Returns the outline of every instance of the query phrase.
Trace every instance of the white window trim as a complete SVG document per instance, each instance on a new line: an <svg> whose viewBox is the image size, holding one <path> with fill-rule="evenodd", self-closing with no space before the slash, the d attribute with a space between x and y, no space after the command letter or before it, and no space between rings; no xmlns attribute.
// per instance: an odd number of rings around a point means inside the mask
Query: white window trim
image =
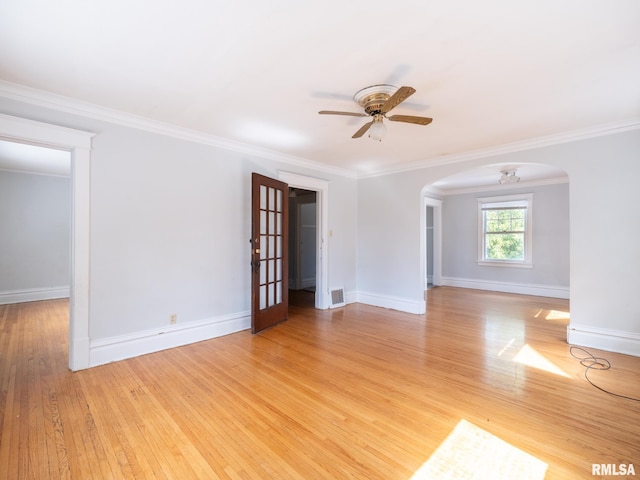
<svg viewBox="0 0 640 480"><path fill-rule="evenodd" d="M478 204L478 249L477 264L481 266L494 266L505 267L528 268L533 268L532 242L533 234L533 193L522 194L499 196L477 198ZM500 203L513 202L516 201L527 201L527 212L525 236L525 245L524 260L488 260L484 258L484 244L483 215L482 210L483 206L493 203Z"/></svg>

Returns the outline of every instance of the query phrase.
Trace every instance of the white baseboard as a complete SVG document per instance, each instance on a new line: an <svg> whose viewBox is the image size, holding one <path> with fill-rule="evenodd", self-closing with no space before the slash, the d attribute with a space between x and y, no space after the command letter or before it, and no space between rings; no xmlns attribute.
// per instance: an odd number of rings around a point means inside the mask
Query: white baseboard
<svg viewBox="0 0 640 480"><path fill-rule="evenodd" d="M447 286L502 292L538 296L566 299L569 299L570 293L569 287L548 285L532 284L522 284L471 279L444 277L442 280L442 285Z"/></svg>
<svg viewBox="0 0 640 480"><path fill-rule="evenodd" d="M88 354L90 346L90 340L87 336L82 338L74 338L69 347L69 366L70 370L75 371L86 369L90 367Z"/></svg>
<svg viewBox="0 0 640 480"><path fill-rule="evenodd" d="M426 304L424 300L418 301L402 298L386 296L364 292L356 292L356 301L360 303L396 310L416 314L424 314L426 311Z"/></svg>
<svg viewBox="0 0 640 480"><path fill-rule="evenodd" d="M358 292L350 291L346 291L346 289L344 293L345 297L345 304L350 304L358 302Z"/></svg>
<svg viewBox="0 0 640 480"><path fill-rule="evenodd" d="M55 299L64 298L68 298L70 295L70 286L62 286L60 287L54 287L38 288L18 290L0 292L0 305Z"/></svg>
<svg viewBox="0 0 640 480"><path fill-rule="evenodd" d="M90 358L89 362L91 367L185 345L245 330L251 327L251 317L250 312L241 312L239 313L182 324L171 325L128 335L124 335L90 342Z"/></svg>
<svg viewBox="0 0 640 480"><path fill-rule="evenodd" d="M595 348L601 350L631 355L636 356L640 356L640 337L637 333L620 331L569 324L567 327L567 342L571 345L581 346Z"/></svg>

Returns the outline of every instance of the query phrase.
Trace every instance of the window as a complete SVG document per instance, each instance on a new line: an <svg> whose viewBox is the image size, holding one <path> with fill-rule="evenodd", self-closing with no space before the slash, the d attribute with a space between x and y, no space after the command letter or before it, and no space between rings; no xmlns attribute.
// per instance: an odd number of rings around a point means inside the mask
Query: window
<svg viewBox="0 0 640 480"><path fill-rule="evenodd" d="M482 198L478 198L478 229L479 233L478 250L478 265L484 265L501 266L532 267L532 204L533 194L525 194L523 195L516 195Z"/></svg>

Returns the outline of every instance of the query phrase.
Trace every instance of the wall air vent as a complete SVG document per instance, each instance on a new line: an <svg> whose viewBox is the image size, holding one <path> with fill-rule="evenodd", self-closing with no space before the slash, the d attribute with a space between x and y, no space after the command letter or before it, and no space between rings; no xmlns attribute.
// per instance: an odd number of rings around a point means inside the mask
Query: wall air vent
<svg viewBox="0 0 640 480"><path fill-rule="evenodd" d="M331 303L330 308L333 308L345 306L344 292L344 288L335 288L337 289L332 289L330 290L331 296Z"/></svg>

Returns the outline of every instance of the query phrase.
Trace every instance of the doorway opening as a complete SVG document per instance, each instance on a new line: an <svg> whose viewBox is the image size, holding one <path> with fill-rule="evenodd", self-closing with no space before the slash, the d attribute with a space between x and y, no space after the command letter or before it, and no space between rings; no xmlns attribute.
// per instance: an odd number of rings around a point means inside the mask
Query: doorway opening
<svg viewBox="0 0 640 480"><path fill-rule="evenodd" d="M71 198L71 248L69 324L69 368L74 371L90 367L89 308L90 209L90 173L92 133L6 115L0 113L0 138L8 141L43 146L71 152L71 174L70 178Z"/></svg>
<svg viewBox="0 0 640 480"><path fill-rule="evenodd" d="M434 287L442 284L442 200L424 196L423 199L421 215L421 265L425 300L427 290Z"/></svg>
<svg viewBox="0 0 640 480"><path fill-rule="evenodd" d="M433 279L434 267L433 269L434 257L433 243L434 237L434 207L427 205L426 210L426 286L427 290L434 287Z"/></svg>
<svg viewBox="0 0 640 480"><path fill-rule="evenodd" d="M69 298L70 283L71 221L70 188L71 154L67 151L0 139L0 221L4 227L0 232L0 269L5 275L0 275L0 304L7 304L64 298Z"/></svg>
<svg viewBox="0 0 640 480"><path fill-rule="evenodd" d="M330 295L328 283L328 267L329 251L327 239L328 239L329 210L329 182L318 178L306 176L288 172L280 171L278 177L282 181L288 184L289 188L296 188L315 192L316 216L315 280L315 285L314 306L318 309L327 309L331 306L330 299Z"/></svg>
<svg viewBox="0 0 640 480"><path fill-rule="evenodd" d="M317 245L318 227L317 204L317 192L303 188L289 187L289 303L294 306L309 307L315 307L316 301L315 297L317 286L317 266L318 250Z"/></svg>

